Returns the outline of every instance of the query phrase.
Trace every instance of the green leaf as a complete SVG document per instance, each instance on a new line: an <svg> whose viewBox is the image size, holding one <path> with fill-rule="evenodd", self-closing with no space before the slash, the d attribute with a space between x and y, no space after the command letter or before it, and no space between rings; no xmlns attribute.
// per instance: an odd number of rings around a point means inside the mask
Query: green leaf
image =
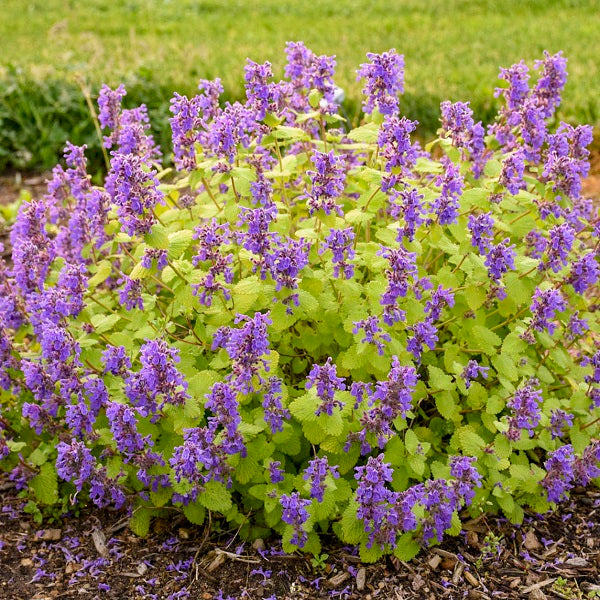
<svg viewBox="0 0 600 600"><path fill-rule="evenodd" d="M130 273L129 278L133 280L137 280L145 278L150 271L151 270L144 267L140 261L134 267Z"/></svg>
<svg viewBox="0 0 600 600"><path fill-rule="evenodd" d="M151 232L144 236L144 241L151 247L157 249L169 249L169 237L166 228L162 225L157 223L152 226Z"/></svg>
<svg viewBox="0 0 600 600"><path fill-rule="evenodd" d="M110 275L112 271L112 265L110 261L106 260L103 260L97 265L95 274L88 280L87 284L89 289L93 289L106 280Z"/></svg>
<svg viewBox="0 0 600 600"><path fill-rule="evenodd" d="M152 511L145 507L138 507L133 513L129 523L129 527L133 533L139 537L144 537L148 534L150 526Z"/></svg>
<svg viewBox="0 0 600 600"><path fill-rule="evenodd" d="M458 434L461 448L466 455L478 457L483 455L483 449L486 445L486 442L476 433L468 427L462 427Z"/></svg>
<svg viewBox="0 0 600 600"><path fill-rule="evenodd" d="M453 395L448 391L443 391L435 394L435 401L436 407L441 416L450 421L460 422L462 418L460 412L460 407L457 405Z"/></svg>
<svg viewBox="0 0 600 600"><path fill-rule="evenodd" d="M193 232L189 230L182 230L169 234L168 238L169 242L168 249L168 255L170 259L176 259L180 257L191 244L193 240Z"/></svg>
<svg viewBox="0 0 600 600"><path fill-rule="evenodd" d="M394 551L394 556L400 560L406 562L408 562L414 558L420 552L421 548L420 544L415 540L411 531L403 534L398 538L396 547Z"/></svg>
<svg viewBox="0 0 600 600"><path fill-rule="evenodd" d="M374 123L369 123L350 131L347 137L353 141L361 143L377 143L378 137L379 127Z"/></svg>
<svg viewBox="0 0 600 600"><path fill-rule="evenodd" d="M32 478L29 485L34 492L37 499L41 504L51 505L58 501L58 486L57 475L55 467L52 463L47 462L42 465L38 474Z"/></svg>
<svg viewBox="0 0 600 600"><path fill-rule="evenodd" d="M95 331L98 334L106 332L112 329L117 322L121 319L120 315L116 314L110 314L106 315L102 314L98 314L91 317L91 321Z"/></svg>
<svg viewBox="0 0 600 600"><path fill-rule="evenodd" d="M428 367L429 375L429 388L439 390L446 390L450 391L455 389L456 385L452 377L439 368L431 365Z"/></svg>
<svg viewBox="0 0 600 600"><path fill-rule="evenodd" d="M193 502L183 507L183 512L186 517L190 523L197 525L203 524L206 514L206 508L197 502Z"/></svg>
<svg viewBox="0 0 600 600"><path fill-rule="evenodd" d="M472 310L476 310L482 306L485 301L487 295L484 287L471 284L465 290L465 294L467 301L467 303Z"/></svg>
<svg viewBox="0 0 600 600"><path fill-rule="evenodd" d="M495 353L495 347L501 344L501 338L488 328L479 325L473 326L473 339L475 346L481 348L483 353L490 355Z"/></svg>
<svg viewBox="0 0 600 600"><path fill-rule="evenodd" d="M229 510L232 505L231 494L222 482L210 481L205 484L204 490L199 494L198 501L201 504L209 510L223 514Z"/></svg>
<svg viewBox="0 0 600 600"><path fill-rule="evenodd" d="M308 134L302 129L293 127L280 125L272 130L271 134L274 138L278 140L297 141L301 141L309 139Z"/></svg>
<svg viewBox="0 0 600 600"><path fill-rule="evenodd" d="M309 392L297 398L289 405L289 409L292 415L301 422L316 422L319 418L315 413L320 403L319 399L312 393Z"/></svg>

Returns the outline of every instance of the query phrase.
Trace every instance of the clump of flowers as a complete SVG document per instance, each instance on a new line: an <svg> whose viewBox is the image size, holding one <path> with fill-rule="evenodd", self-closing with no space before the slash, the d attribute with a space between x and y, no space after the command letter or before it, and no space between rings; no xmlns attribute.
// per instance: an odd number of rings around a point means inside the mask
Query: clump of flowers
<svg viewBox="0 0 600 600"><path fill-rule="evenodd" d="M354 129L338 112L341 93L334 83L335 57L315 54L301 42L288 42L284 80L276 81L270 63L248 61L244 70L245 99L224 103L221 80L200 81L195 97L175 95L171 103L173 171L164 170L145 107L124 108L125 88L101 88L97 103L111 166L103 186L89 175L85 148L67 144L63 164L53 170L45 196L20 203L10 236L10 260L0 260L0 465L21 492L41 506L81 501L128 511L132 530L144 537L154 517L174 509L196 524L211 523L247 538L272 530L282 536L284 550L320 553L320 532L333 532L344 544L357 545L363 562L393 552L402 561L460 528L459 516L503 511L512 522L521 522L524 506L542 514L578 486L597 482L600 472L600 353L597 347L600 218L580 182L589 170L590 127L564 124L557 113L566 77L566 58L546 53L531 69L523 62L501 70L498 117L487 127L475 121L469 102L441 103L439 138L423 146L413 138L419 124L403 116L399 99L404 89L404 58L394 50L368 56L357 72L364 94L362 123Z"/></svg>

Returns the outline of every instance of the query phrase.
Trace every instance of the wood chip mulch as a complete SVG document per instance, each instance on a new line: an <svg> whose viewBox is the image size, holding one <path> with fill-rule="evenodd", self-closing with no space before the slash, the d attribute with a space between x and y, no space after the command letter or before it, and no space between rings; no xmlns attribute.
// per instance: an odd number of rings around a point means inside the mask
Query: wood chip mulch
<svg viewBox="0 0 600 600"><path fill-rule="evenodd" d="M155 519L149 536L142 540L126 530L127 516L122 513L84 509L79 516L67 515L41 526L21 510L24 504L5 480L0 493L0 600L95 599L192 600L309 600L325 598L356 600L514 599L523 598L530 600L600 598L600 490L580 489L555 513L543 515L528 514L520 527L490 516L466 522L460 537L446 539L441 545L424 550L408 564L389 557L375 564L362 564L355 548L324 544L320 562L302 554L283 555L275 539L244 544L233 531L209 534L205 528L191 526L176 512L170 520Z"/></svg>

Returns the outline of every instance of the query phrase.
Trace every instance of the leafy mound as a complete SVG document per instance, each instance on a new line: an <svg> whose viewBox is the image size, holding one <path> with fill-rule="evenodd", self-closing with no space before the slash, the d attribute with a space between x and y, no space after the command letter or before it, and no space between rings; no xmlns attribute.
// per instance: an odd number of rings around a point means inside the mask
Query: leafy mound
<svg viewBox="0 0 600 600"><path fill-rule="evenodd" d="M522 520L524 505L545 512L574 486L600 476L600 352L595 352L598 321L592 295L600 272L597 261L599 224L596 207L581 195L581 180L586 174L591 127L551 126L566 78L566 62L560 53L535 63L540 75L532 87L525 63L501 70L503 107L487 134L466 103L443 102L440 137L423 149L410 138L417 124L399 115L405 60L394 51L370 55L357 74L364 84L364 125L349 132L337 112L340 90L333 84L334 57L317 56L300 43L289 43L286 81L273 82L269 63L248 62L245 72L247 103L219 105L220 81L202 81L196 98L175 95L171 103L175 173L160 170L161 152L149 134L146 108L121 109L125 88L101 89L99 124L109 130L110 169L103 188L90 184L83 147L66 146L66 168L56 166L45 197L22 203L11 234L12 263L2 268L0 316L1 381L0 454L14 481L41 504L68 503L88 497L95 505L132 508L131 528L144 536L152 518L173 503L191 522L202 523L212 511L249 538L279 532L287 552L297 547L319 554L319 534L331 530L345 543L360 544L362 560L374 560L387 551L407 560L421 545L460 531L459 512L503 511L514 523Z"/></svg>

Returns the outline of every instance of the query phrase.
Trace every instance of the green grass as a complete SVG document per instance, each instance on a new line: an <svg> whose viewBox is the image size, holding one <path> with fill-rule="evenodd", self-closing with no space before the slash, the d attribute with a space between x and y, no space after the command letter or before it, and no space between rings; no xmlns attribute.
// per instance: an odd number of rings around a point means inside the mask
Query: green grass
<svg viewBox="0 0 600 600"><path fill-rule="evenodd" d="M357 115L361 87L355 80L355 71L368 51L380 52L394 47L406 57L406 90L402 112L422 122L421 134L430 135L438 125L439 102L444 99L471 101L478 117L489 120L495 108L493 96L499 66L507 66L523 58L530 66L547 48L551 53L562 49L569 60L569 80L560 117L595 124L600 123L600 0L320 0L314 3L288 0L237 1L233 0L3 0L0 27L3 51L0 66L0 127L15 127L7 106L24 113L19 120L29 122L34 107L48 132L26 137L15 131L12 142L0 133L0 165L31 166L49 162L40 150L23 146L46 139L46 153L54 155L55 140L64 133L71 134L72 121L84 120L85 109L74 80L77 73L96 91L102 81L114 86L123 80L132 83L136 91L130 95L131 102L147 101L157 113L159 135L164 135L167 102L173 90L191 94L199 78L221 77L230 98L241 97L245 57L272 62L277 76L281 75L285 60L283 49L287 40L302 40L317 53L337 54L337 83L346 89L349 114ZM79 140L91 141L89 120L74 127ZM44 109L44 95L49 95L54 109ZM63 101L71 112L71 116L59 113ZM15 90L24 87L24 99Z"/></svg>

